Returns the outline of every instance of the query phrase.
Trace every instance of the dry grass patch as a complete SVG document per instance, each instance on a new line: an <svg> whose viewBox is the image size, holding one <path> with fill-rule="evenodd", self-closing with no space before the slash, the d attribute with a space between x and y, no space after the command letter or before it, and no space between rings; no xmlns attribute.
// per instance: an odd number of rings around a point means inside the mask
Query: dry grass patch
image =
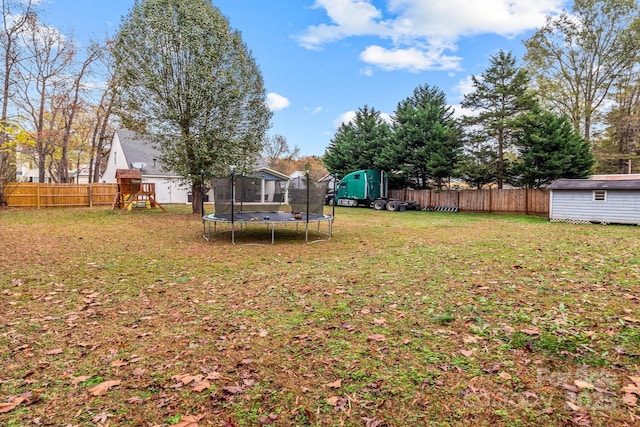
<svg viewBox="0 0 640 427"><path fill-rule="evenodd" d="M392 213L361 209L338 209L332 240L306 246L303 234L279 230L275 245L231 245L228 234L217 234L210 243L202 239L202 224L183 207L170 207L169 213L146 211L124 213L102 209L0 211L0 424L10 426L35 425L368 426L447 425L637 425L640 421L637 399L640 389L640 260L637 227L557 224L543 218L418 212ZM236 234L237 243L270 242L270 233L251 228Z"/></svg>

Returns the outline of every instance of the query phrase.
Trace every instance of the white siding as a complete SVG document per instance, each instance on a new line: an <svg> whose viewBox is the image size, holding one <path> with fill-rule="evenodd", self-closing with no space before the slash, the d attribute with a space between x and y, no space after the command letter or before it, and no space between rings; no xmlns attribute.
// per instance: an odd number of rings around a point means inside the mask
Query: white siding
<svg viewBox="0 0 640 427"><path fill-rule="evenodd" d="M119 139L116 133L113 138L107 164L104 172L101 178L100 182L112 183L116 183L116 169L128 169L129 167L119 140Z"/></svg>
<svg viewBox="0 0 640 427"><path fill-rule="evenodd" d="M555 190L551 191L550 219L554 221L585 221L601 223L640 224L640 191L614 190L608 189L606 196L606 201L593 201L593 190Z"/></svg>

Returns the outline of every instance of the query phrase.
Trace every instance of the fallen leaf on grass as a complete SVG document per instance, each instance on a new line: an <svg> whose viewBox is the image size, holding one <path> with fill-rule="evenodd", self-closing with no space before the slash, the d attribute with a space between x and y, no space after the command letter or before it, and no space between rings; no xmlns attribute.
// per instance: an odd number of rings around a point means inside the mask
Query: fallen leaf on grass
<svg viewBox="0 0 640 427"><path fill-rule="evenodd" d="M216 380L221 378L221 374L219 372L215 371L208 373L205 379L208 380Z"/></svg>
<svg viewBox="0 0 640 427"><path fill-rule="evenodd" d="M146 372L145 369L140 368L136 368L133 372L132 375L136 377L142 376Z"/></svg>
<svg viewBox="0 0 640 427"><path fill-rule="evenodd" d="M210 386L211 385L209 381L205 380L203 380L197 383L193 386L193 390L196 392L201 392L208 389Z"/></svg>
<svg viewBox="0 0 640 427"><path fill-rule="evenodd" d="M461 350L460 353L466 357L468 357L472 356L473 352L473 350Z"/></svg>
<svg viewBox="0 0 640 427"><path fill-rule="evenodd" d="M472 344L476 343L481 339L478 337L473 336L467 335L463 337L463 342L466 344Z"/></svg>
<svg viewBox="0 0 640 427"><path fill-rule="evenodd" d="M27 400L25 397L17 396L14 398L9 402L5 403L0 403L0 413L4 413L8 412L12 410L16 407L23 402Z"/></svg>
<svg viewBox="0 0 640 427"><path fill-rule="evenodd" d="M242 386L236 385L234 386L226 386L222 388L225 391L230 394L238 394L244 392L244 388Z"/></svg>
<svg viewBox="0 0 640 427"><path fill-rule="evenodd" d="M381 427L385 425L387 425L382 421L374 418L362 417L361 420L365 422L365 427Z"/></svg>
<svg viewBox="0 0 640 427"><path fill-rule="evenodd" d="M195 416L188 416L184 417L176 424L170 425L173 427L198 427L198 422L205 416L203 415L199 415Z"/></svg>
<svg viewBox="0 0 640 427"><path fill-rule="evenodd" d="M490 367L483 369L484 372L489 373L494 373L500 371L501 368L502 370L502 364L500 363L492 363L494 364Z"/></svg>
<svg viewBox="0 0 640 427"><path fill-rule="evenodd" d="M369 340L376 341L385 341L386 339L386 337L384 335L380 334L374 334L367 336L368 341Z"/></svg>
<svg viewBox="0 0 640 427"><path fill-rule="evenodd" d="M74 378L72 382L72 386L73 384L74 386L91 378L90 376L81 376Z"/></svg>
<svg viewBox="0 0 640 427"><path fill-rule="evenodd" d="M99 414L96 414L92 419L93 422L102 424L106 422L109 417L113 417L113 415L109 414L105 413L107 412L103 412Z"/></svg>
<svg viewBox="0 0 640 427"><path fill-rule="evenodd" d="M332 388L340 388L342 380L340 379L337 380L331 383L327 384L327 387Z"/></svg>
<svg viewBox="0 0 640 427"><path fill-rule="evenodd" d="M109 380L111 381L106 381L99 384L95 386L90 388L88 391L90 395L95 396L104 395L107 391L113 387L118 386L121 384L121 380Z"/></svg>
<svg viewBox="0 0 640 427"><path fill-rule="evenodd" d="M329 405L334 406L336 406L340 398L337 396L332 396L328 398L327 397L326 401Z"/></svg>
<svg viewBox="0 0 640 427"><path fill-rule="evenodd" d="M527 335L540 335L540 329L536 327L532 328L528 328L520 329L519 331Z"/></svg>
<svg viewBox="0 0 640 427"><path fill-rule="evenodd" d="M274 423L277 419L278 418L276 414L272 413L271 412L268 416L264 416L260 418L259 419L260 424L263 425L270 425Z"/></svg>
<svg viewBox="0 0 640 427"><path fill-rule="evenodd" d="M625 404L629 407L636 407L637 405L638 399L636 395L629 393L628 393L624 395L622 399Z"/></svg>
<svg viewBox="0 0 640 427"><path fill-rule="evenodd" d="M128 403L133 404L140 404L144 403L144 401L141 397L137 396L133 396L125 401Z"/></svg>
<svg viewBox="0 0 640 427"><path fill-rule="evenodd" d="M569 401L566 401L567 404L572 411L579 411L581 408L577 405Z"/></svg>
<svg viewBox="0 0 640 427"><path fill-rule="evenodd" d="M203 379L203 375L194 375L196 376L186 373L182 373L184 374L180 374L172 376L172 380L178 381L183 385L187 385L193 382L198 382L202 380Z"/></svg>
<svg viewBox="0 0 640 427"><path fill-rule="evenodd" d="M50 350L49 350L44 354L49 355L55 355L63 353L63 352L62 348L58 348Z"/></svg>
<svg viewBox="0 0 640 427"><path fill-rule="evenodd" d="M630 384L628 385L623 387L621 390L623 392L631 394L635 394L639 396L640 396L640 387L638 387Z"/></svg>
<svg viewBox="0 0 640 427"><path fill-rule="evenodd" d="M626 317L621 318L625 321L632 323L640 323L640 319L633 318L628 316L624 316Z"/></svg>
<svg viewBox="0 0 640 427"><path fill-rule="evenodd" d="M594 385L588 382L581 380L576 380L575 379L574 384L579 390L590 389L594 389Z"/></svg>
<svg viewBox="0 0 640 427"><path fill-rule="evenodd" d="M498 376L502 379L505 380L509 380L513 377L508 373L503 371L501 372L500 372Z"/></svg>
<svg viewBox="0 0 640 427"><path fill-rule="evenodd" d="M640 376L628 376L629 379L636 384L636 386L640 387Z"/></svg>

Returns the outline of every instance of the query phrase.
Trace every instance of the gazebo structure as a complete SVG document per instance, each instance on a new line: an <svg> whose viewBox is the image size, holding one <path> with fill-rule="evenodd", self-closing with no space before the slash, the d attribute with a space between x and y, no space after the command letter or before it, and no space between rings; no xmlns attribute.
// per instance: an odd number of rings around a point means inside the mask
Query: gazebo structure
<svg viewBox="0 0 640 427"><path fill-rule="evenodd" d="M116 169L117 192L112 205L112 209L118 208L122 209L131 210L134 208L143 208L150 209L156 206L166 212L164 208L155 200L155 183L142 183L142 172L138 169Z"/></svg>

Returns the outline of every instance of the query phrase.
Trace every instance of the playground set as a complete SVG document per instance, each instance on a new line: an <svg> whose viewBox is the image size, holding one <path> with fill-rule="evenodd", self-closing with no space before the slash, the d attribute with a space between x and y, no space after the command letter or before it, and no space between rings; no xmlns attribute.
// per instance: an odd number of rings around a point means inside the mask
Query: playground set
<svg viewBox="0 0 640 427"><path fill-rule="evenodd" d="M137 208L144 208L149 209L157 207L166 213L166 210L156 200L155 183L142 183L142 172L138 169L116 169L117 192L112 205L112 210L116 208L130 210Z"/></svg>

